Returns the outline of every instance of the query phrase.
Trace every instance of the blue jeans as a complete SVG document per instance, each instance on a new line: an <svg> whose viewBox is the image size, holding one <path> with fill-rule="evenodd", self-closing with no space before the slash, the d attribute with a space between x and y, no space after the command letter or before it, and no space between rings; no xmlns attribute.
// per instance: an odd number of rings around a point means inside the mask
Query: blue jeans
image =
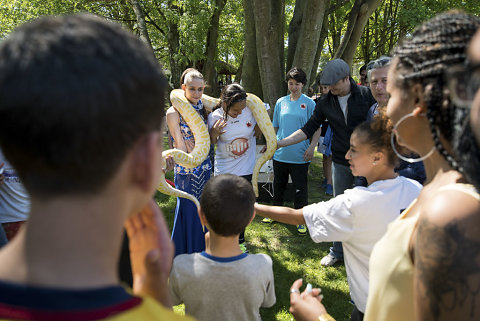
<svg viewBox="0 0 480 321"><path fill-rule="evenodd" d="M343 193L347 189L353 188L354 182L354 177L349 167L338 163L332 162L332 167L333 195L335 197ZM333 242L333 245L330 249L329 254L334 257L340 260L343 260L343 248L341 242Z"/></svg>

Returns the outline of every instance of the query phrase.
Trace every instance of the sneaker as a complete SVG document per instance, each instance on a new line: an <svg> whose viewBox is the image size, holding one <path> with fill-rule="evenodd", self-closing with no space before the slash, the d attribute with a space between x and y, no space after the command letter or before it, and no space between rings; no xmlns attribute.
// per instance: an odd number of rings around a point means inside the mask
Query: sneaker
<svg viewBox="0 0 480 321"><path fill-rule="evenodd" d="M321 259L320 264L327 267L329 266L333 266L335 263L339 261L339 259L334 257L333 255L329 254L328 254Z"/></svg>
<svg viewBox="0 0 480 321"><path fill-rule="evenodd" d="M239 246L243 253L248 253L248 250L245 244L245 241L244 243L240 243Z"/></svg>
<svg viewBox="0 0 480 321"><path fill-rule="evenodd" d="M326 187L326 192L325 190L326 195L333 196L333 188L332 184L327 184Z"/></svg>
<svg viewBox="0 0 480 321"><path fill-rule="evenodd" d="M272 223L275 222L270 218L265 217L261 222L264 223L269 223L267 224Z"/></svg>
<svg viewBox="0 0 480 321"><path fill-rule="evenodd" d="M307 233L307 229L305 225L297 225L297 231L299 235L306 235Z"/></svg>

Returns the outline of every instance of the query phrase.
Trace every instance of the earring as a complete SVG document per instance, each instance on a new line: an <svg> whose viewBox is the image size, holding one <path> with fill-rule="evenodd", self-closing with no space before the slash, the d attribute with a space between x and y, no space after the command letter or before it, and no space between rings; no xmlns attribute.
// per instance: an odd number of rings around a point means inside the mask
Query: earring
<svg viewBox="0 0 480 321"><path fill-rule="evenodd" d="M413 116L413 113L409 113L398 120L398 121L394 126L391 135L391 146L393 150L397 157L407 162L412 163L420 162L426 159L431 156L434 152L436 148L433 146L431 150L425 155L418 158L409 158L402 155L398 152L395 146L395 134L396 130L400 124L402 122L406 119Z"/></svg>
<svg viewBox="0 0 480 321"><path fill-rule="evenodd" d="M376 162L375 161L371 164L376 165Z"/></svg>

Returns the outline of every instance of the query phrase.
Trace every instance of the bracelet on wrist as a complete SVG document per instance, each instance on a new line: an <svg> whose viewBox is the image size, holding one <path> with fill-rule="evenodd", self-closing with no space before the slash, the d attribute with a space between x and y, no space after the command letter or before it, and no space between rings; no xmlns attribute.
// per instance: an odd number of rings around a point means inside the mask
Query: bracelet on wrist
<svg viewBox="0 0 480 321"><path fill-rule="evenodd" d="M318 320L319 321L335 321L335 319L327 313L322 313L324 314L319 315Z"/></svg>

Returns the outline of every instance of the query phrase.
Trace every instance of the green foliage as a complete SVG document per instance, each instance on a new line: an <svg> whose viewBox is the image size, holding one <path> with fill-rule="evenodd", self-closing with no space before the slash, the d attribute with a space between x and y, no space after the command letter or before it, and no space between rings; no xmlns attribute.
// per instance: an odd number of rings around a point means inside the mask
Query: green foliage
<svg viewBox="0 0 480 321"><path fill-rule="evenodd" d="M164 67L170 69L170 64L173 60L180 66L191 66L205 58L206 39L215 0L140 0L154 52ZM480 14L480 0L385 0L370 18L356 52L354 71L366 61L388 53L401 37L409 34L417 25L438 13L454 8L458 8L474 14ZM17 26L27 21L43 15L54 15L79 12L90 12L124 24L129 29L138 34L138 28L135 15L129 0L103 0L1 0L0 5L0 38L3 38ZM222 12L220 19L217 58L238 67L242 60L244 41L244 21L242 0L228 0ZM333 57L347 26L348 15L355 1L331 0L330 7L338 7L328 16L329 30L320 62L320 66ZM293 15L296 0L285 0L285 24L284 29L285 39L288 39L288 25ZM178 45L174 46L171 37L174 30L178 30Z"/></svg>
<svg viewBox="0 0 480 321"><path fill-rule="evenodd" d="M244 15L242 1L230 1L232 0L226 2L225 6L220 17L220 23L217 56L218 54L218 59L229 63L238 68L241 62L243 54L244 38Z"/></svg>

